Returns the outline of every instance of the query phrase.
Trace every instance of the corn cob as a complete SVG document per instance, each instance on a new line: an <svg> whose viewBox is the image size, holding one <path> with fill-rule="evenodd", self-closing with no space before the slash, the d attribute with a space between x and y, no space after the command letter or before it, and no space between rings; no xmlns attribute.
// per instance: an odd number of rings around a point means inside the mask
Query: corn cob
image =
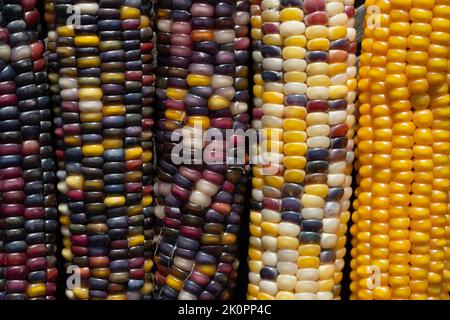
<svg viewBox="0 0 450 320"><path fill-rule="evenodd" d="M239 135L228 141L210 142L218 148L215 155L205 152L205 158L194 164L174 164L172 154L179 140L172 139L181 136L175 129L183 129L185 133L193 134L196 124L203 129L213 128L224 133L226 129L246 129L249 121L247 110L247 78L248 43L246 26L248 18L248 3L244 1L158 1L157 15L158 39L157 95L158 131L156 136L159 167L155 186L156 204L155 212L159 229L155 231L159 236L155 258L157 269L155 278L158 291L157 298L170 299L227 299L231 297L238 264L237 255L237 236L239 229L246 180L245 167L221 162L216 164L204 163L229 149L233 152L241 150L243 142ZM206 142L193 136L185 135L182 141L183 153L191 159L199 145L202 152Z"/></svg>
<svg viewBox="0 0 450 320"><path fill-rule="evenodd" d="M379 25L374 28L367 24L372 17L366 15L366 25L360 61L359 100L359 122L357 150L359 176L353 228L354 244L351 279L352 299L439 299L449 296L442 289L444 271L445 221L448 197L448 156L441 155L448 147L448 131L439 129L449 124L449 101L448 86L445 82L450 34L442 14L442 6L434 7L437 2L417 0L412 2L398 1L366 1L366 7L374 5L381 11L377 18Z"/></svg>
<svg viewBox="0 0 450 320"><path fill-rule="evenodd" d="M0 230L0 300L9 300L36 299L45 300L54 299L56 288L56 280L57 274L55 254L56 248L54 244L57 230L56 203L54 192L54 163L51 136L50 107L45 60L43 56L44 44L39 38L40 34L39 13L34 2L3 1L0 5L0 182Z"/></svg>
<svg viewBox="0 0 450 320"><path fill-rule="evenodd" d="M151 130L152 96L153 92L152 57L151 3L147 1L131 2L119 0L87 1L55 1L57 32L57 46L61 103L62 130L64 139L64 167L60 174L59 189L67 201L59 205L64 243L63 255L67 261L68 270L81 280L66 288L66 295L71 299L108 299L112 300L139 299L148 297L152 289L149 273L152 264L150 256L152 236L150 231L152 196L152 153Z"/></svg>
<svg viewBox="0 0 450 320"><path fill-rule="evenodd" d="M262 107L263 145L269 150L262 155L271 160L271 173L263 176L263 195L261 216L255 215L255 230L261 234L261 249L255 249L250 260L251 281L257 282L249 285L249 297L260 299L332 299L339 296L341 274L345 240L345 223L348 218L348 201L351 181L348 171L352 158L351 126L355 84L353 79L355 71L352 67L355 57L354 31L347 33L347 28L352 29L349 17L354 12L338 1L288 1L262 0L261 7L263 42L261 52L263 56L262 67L263 103ZM353 7L349 1L347 7Z"/></svg>

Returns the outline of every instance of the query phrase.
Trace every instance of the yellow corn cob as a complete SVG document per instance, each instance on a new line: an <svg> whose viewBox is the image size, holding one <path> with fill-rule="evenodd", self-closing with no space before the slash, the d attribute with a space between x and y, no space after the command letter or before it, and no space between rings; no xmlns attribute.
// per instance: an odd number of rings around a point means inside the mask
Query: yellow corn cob
<svg viewBox="0 0 450 320"><path fill-rule="evenodd" d="M449 102L447 69L448 65L448 47L450 43L450 31L448 21L449 2L422 0L403 1L399 0L382 1L366 1L367 9L376 8L380 11L374 16L372 9L367 12L360 60L359 81L359 127L357 137L357 154L358 186L354 205L353 226L351 230L353 237L351 285L352 299L440 299L449 296L445 291L444 268L448 258L445 249L448 239L445 228L448 205L449 171L448 160L449 132Z"/></svg>

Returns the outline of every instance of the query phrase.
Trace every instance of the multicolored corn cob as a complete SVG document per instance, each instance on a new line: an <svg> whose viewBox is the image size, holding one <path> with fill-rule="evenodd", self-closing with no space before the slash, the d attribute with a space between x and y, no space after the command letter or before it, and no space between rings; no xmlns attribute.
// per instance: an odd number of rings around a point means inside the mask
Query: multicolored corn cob
<svg viewBox="0 0 450 320"><path fill-rule="evenodd" d="M202 130L213 129L225 138L226 130L235 129L246 130L249 124L248 107L248 63L250 42L247 35L249 1L189 1L163 1L157 1L158 53L157 82L157 108L158 118L156 139L158 167L157 180L155 185L157 228L156 233L159 237L155 257L157 268L155 277L157 288L157 297L165 299L229 299L234 289L238 260L238 236L247 178L245 164L224 162L228 156L233 160L233 153L240 153L246 144L241 135L236 134L229 140L205 141L201 131L199 139L195 134ZM194 163L174 163L173 156L180 145L183 155L189 160L200 154L199 162ZM207 146L216 150L211 152L205 151Z"/></svg>
<svg viewBox="0 0 450 320"><path fill-rule="evenodd" d="M152 3L147 1L106 0L98 1L56 1L55 6L58 56L62 127L64 146L64 168L60 172L59 191L65 195L66 203L59 204L64 242L63 256L68 260L67 269L74 274L74 283L68 284L66 295L71 299L139 299L148 297L152 290L150 271L152 267L152 236L150 227L152 210L152 136L151 132L152 120L153 83L155 78L152 73L152 32L151 23Z"/></svg>
<svg viewBox="0 0 450 320"><path fill-rule="evenodd" d="M352 134L356 82L355 55L356 48L352 17L354 13L353 2L331 1L263 0L260 4L262 40L261 53L263 57L260 83L256 82L256 95L261 90L262 104L262 157L268 164L257 178L263 194L261 213L253 211L251 218L252 249L249 255L250 281L248 293L249 299L333 299L339 297L343 263L346 223L349 218L349 200L351 193Z"/></svg>

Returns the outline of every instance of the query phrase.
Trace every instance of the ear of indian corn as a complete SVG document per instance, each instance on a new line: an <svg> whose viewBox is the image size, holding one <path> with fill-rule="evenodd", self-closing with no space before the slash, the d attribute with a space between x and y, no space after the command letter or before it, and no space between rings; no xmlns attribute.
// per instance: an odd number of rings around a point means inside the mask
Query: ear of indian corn
<svg viewBox="0 0 450 320"><path fill-rule="evenodd" d="M341 274L343 263L346 223L349 215L348 211L350 194L352 151L352 130L355 93L355 33L352 27L353 2L329 1L285 1L263 0L260 4L262 40L261 53L263 58L261 63L262 111L262 158L271 164L261 171L263 195L261 213L253 212L255 219L251 222L260 239L249 256L250 278L248 298L265 299L333 299L339 297Z"/></svg>
<svg viewBox="0 0 450 320"><path fill-rule="evenodd" d="M238 235L246 182L245 166L223 162L234 158L233 153L242 153L245 142L237 132L230 141L220 140L206 142L203 130L220 133L225 137L226 130L235 129L247 130L249 120L247 113L248 89L248 66L249 42L247 31L249 5L247 1L157 1L158 54L157 83L157 95L158 131L156 136L158 169L155 186L156 202L155 214L158 226L156 233L158 237L155 258L157 269L155 276L157 298L189 300L229 299L233 292L238 264ZM180 152L184 156L181 163L177 163L172 157Z"/></svg>
<svg viewBox="0 0 450 320"><path fill-rule="evenodd" d="M0 300L50 300L55 298L57 273L55 253L56 249L57 216L54 180L55 179L52 141L50 100L48 96L48 79L46 69L47 65L44 56L44 43L40 39L40 16L35 2L2 1L0 5L0 196Z"/></svg>
<svg viewBox="0 0 450 320"><path fill-rule="evenodd" d="M447 2L414 0L410 1L366 1L366 7L375 6L380 13L367 15L360 60L359 83L359 123L357 148L358 160L358 180L357 199L354 204L356 211L354 215L352 262L352 299L435 299L448 298L448 291L443 290L445 286L446 240L446 216L448 208L449 169L448 162L450 97L448 92L447 73L450 35L445 10L449 8Z"/></svg>
<svg viewBox="0 0 450 320"><path fill-rule="evenodd" d="M154 77L152 73L152 33L150 15L152 11L151 1L132 2L119 0L91 1L55 1L59 82L61 101L61 137L64 143L64 159L61 163L59 189L65 202L59 204L64 242L63 256L67 259L67 271L73 274L74 283L67 287L66 294L70 299L101 299L118 300L147 298L152 290L150 271L152 264L152 236L150 228L152 209L152 140L151 130L152 101Z"/></svg>

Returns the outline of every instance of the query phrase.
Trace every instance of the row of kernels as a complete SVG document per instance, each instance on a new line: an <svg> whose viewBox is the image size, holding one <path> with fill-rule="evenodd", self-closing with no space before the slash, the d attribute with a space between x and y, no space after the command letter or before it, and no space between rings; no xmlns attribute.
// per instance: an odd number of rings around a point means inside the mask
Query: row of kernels
<svg viewBox="0 0 450 320"><path fill-rule="evenodd" d="M448 299L449 295L447 293L449 292L450 276L450 269L449 265L450 261L450 251L448 250L450 225L449 220L450 206L448 200L450 196L450 186L447 185L446 190L448 191L447 200L447 205L448 205L446 217L447 221L445 231L446 229L446 234L447 244L444 249L445 259L445 263L443 287L443 297ZM442 118L434 124L433 123L433 128L439 126L440 129L446 128L447 135L450 128L449 127L448 119L449 117L449 110L448 106L443 106L439 118ZM439 14L435 13L437 15L441 15L447 19L449 18L448 12L444 10L448 9L449 3L445 1L436 1L437 6L433 9L439 12ZM445 141L440 141L440 143L433 146L437 153L444 154L449 154L450 145L447 140ZM450 79L449 75L450 69L450 62L447 65L447 72L446 82L447 86L450 86ZM444 211L445 203L439 207ZM450 53L448 56L448 62L450 59ZM450 164L447 162L447 169ZM446 12L444 15L444 11ZM448 178L446 181L448 182Z"/></svg>
<svg viewBox="0 0 450 320"><path fill-rule="evenodd" d="M345 83L348 89L348 93L346 99L348 104L346 110L347 114L346 123L348 130L346 134L348 141L346 148L346 156L345 160L346 164L345 172L346 176L341 204L340 225L338 233L338 240L336 248L336 262L335 285L334 292L335 298L340 298L341 288L340 283L342 279L343 275L342 271L345 265L344 258L346 251L345 245L346 243L347 224L350 217L350 200L352 193L352 179L354 152L353 153L354 142L353 138L356 119L354 114L355 110L356 90L357 83L356 78L357 69L356 68L356 31L354 27L354 17L355 9L353 0L348 0L344 2L344 11L348 17L347 26L347 33L346 35L350 42L350 48L347 59L347 68L346 72Z"/></svg>
<svg viewBox="0 0 450 320"><path fill-rule="evenodd" d="M91 259L89 247L91 237L95 235L100 239L100 244L104 244L107 238L108 227L100 217L106 208L103 195L104 188L108 181L103 170L104 161L103 156L105 149L103 145L105 131L102 124L103 120L103 104L102 99L104 95L101 89L100 69L102 65L98 51L100 42L100 36L92 26L98 23L97 14L100 6L92 1L88 2L75 1L74 4L88 19L79 22L82 26L86 26L84 33L73 26L66 26L73 31L74 55L74 64L77 68L75 83L67 83L67 89L78 93L72 97L72 106L78 106L79 131L73 138L78 140L78 145L73 150L73 157L66 162L67 182L72 192L69 196L74 208L70 211L72 234L72 252L74 256L72 263L87 270L83 273L81 287L67 288L66 293L69 299L107 298L104 277L109 268L105 255L104 247L99 245L98 258ZM83 73L90 69L97 73L87 74ZM85 242L74 239L80 235ZM64 80L60 77L60 83Z"/></svg>
<svg viewBox="0 0 450 320"><path fill-rule="evenodd" d="M306 68L306 94L308 101L306 105L307 110L306 121L307 147L306 160L306 175L304 183L305 193L302 198L302 219L300 238L300 248L305 247L310 243L317 247L317 251L305 251L305 260L317 260L316 265L311 267L319 271L322 269L329 270L317 279L308 279L317 281L318 287L309 298L330 299L334 298L335 256L334 248L337 243L337 234L339 223L338 217L340 213L339 192L330 195L331 188L340 187L342 166L330 170L331 162L342 160L341 156L334 157L331 150L339 146L332 146L332 140L340 139L342 132L331 132L331 127L345 121L346 116L339 116L342 112L339 107L333 111L332 103L342 97L332 97L331 91L334 85L332 78L339 84L339 75L347 70L342 68L342 62L333 61L333 57L330 58L331 49L331 42L337 41L346 36L346 28L333 29L330 23L330 19L339 14L342 3L319 1L316 7L308 8L314 3L309 1L304 3L306 31L306 57L308 64ZM308 217L311 209L321 214ZM316 239L308 239L307 235L316 236ZM334 112L337 117L332 116Z"/></svg>
<svg viewBox="0 0 450 320"><path fill-rule="evenodd" d="M307 63L305 58L306 52L306 44L304 16L304 10L298 1L292 1L283 7L280 13L280 33L283 38L282 54L284 77L283 92L284 96L282 102L284 109L282 114L283 120L282 132L283 148L284 183L281 189L281 218L277 240L278 271L279 275L277 279L279 290L276 299L301 299L316 298L315 294L319 289L318 282L319 274L316 268L320 247L312 242L302 240L302 210L308 210L314 215L315 209L308 209L309 202L302 200L305 192L303 183L306 175L306 154L307 150L306 117L307 113L305 108L307 100L306 71ZM304 238L308 238L312 233L305 229ZM313 221L314 217L308 221Z"/></svg>
<svg viewBox="0 0 450 320"><path fill-rule="evenodd" d="M121 15L122 23L129 22L132 16L135 23L131 30L140 30L139 37L137 33L134 41L124 42L124 46L132 44L134 57L129 59L135 63L140 60L142 64L136 69L142 77L135 77L126 73L125 86L129 83L131 88L139 88L141 95L137 95L137 104L141 109L135 107L132 101L136 96L126 102L130 107L126 106L130 114L134 111L137 115L132 119L131 114L127 125L137 132L130 133L130 141L136 145L126 150L126 168L132 167L137 163L142 166L141 171L136 173L136 181L130 183L130 193L139 194L139 190L133 187L142 187L142 198L130 200L135 204L128 208L129 224L137 227L138 233L129 228L128 243L131 252L141 250L138 257L144 260L133 264L129 274L134 273L130 280L127 295L127 299L148 299L153 289L153 276L151 272L153 265L153 200L152 196L153 190L153 134L152 130L153 120L154 85L155 77L153 73L153 30L152 25L153 1L145 0L131 12L124 12L126 2L121 9ZM134 81L141 81L141 86ZM122 38L128 38L123 33ZM142 215L135 214L142 211ZM140 58L136 57L139 51Z"/></svg>
<svg viewBox="0 0 450 320"><path fill-rule="evenodd" d="M390 240L388 256L389 266L388 272L390 290L385 292L379 292L385 296L374 296L378 298L406 299L410 293L409 282L408 251L410 246L409 233L410 220L407 214L407 208L410 202L409 197L410 187L409 182L402 178L412 175L411 169L408 165L412 157L407 145L403 145L401 141L408 141L410 133L407 128L411 128L411 107L409 103L404 101L409 97L403 95L402 90L406 92L407 82L402 70L407 63L406 52L407 34L403 33L410 28L407 14L402 14L402 8L397 8L397 4L393 1L392 8L398 14L392 14L389 32L389 48L386 53L387 57L387 74L385 82L386 88L392 92L388 105L392 110L388 113L392 119L391 132L386 131L390 136L391 143L387 145L380 145L380 148L389 148L390 156L386 159L391 169L391 181L389 185L389 202L388 216L389 232L388 239ZM380 166L385 166L384 162L379 162Z"/></svg>
<svg viewBox="0 0 450 320"><path fill-rule="evenodd" d="M326 265L333 262L334 272L330 281L335 282L331 291L326 293L329 299L334 296L339 297L340 273L336 270L342 270L343 262L345 239L342 238L342 231L345 235L346 226L341 223L341 213L346 211L347 202L343 201L345 184L352 183L345 175L347 165L347 147L353 148L349 145L347 135L352 123L347 123L347 114L348 103L347 70L348 52L353 52L350 47L351 36L354 32L347 28L349 20L343 3L330 1L326 3L325 9L328 15L328 35L329 45L328 58L325 62L329 64L328 73L330 91L328 99L328 124L330 128L330 146L328 158L326 159L329 163L327 173L328 193L326 197L324 206L323 233L335 243L332 247L322 248L321 263ZM346 219L344 214L342 218Z"/></svg>
<svg viewBox="0 0 450 320"><path fill-rule="evenodd" d="M445 227L445 234L446 244L444 248L444 265L442 289L443 299L449 299L450 285L450 201L448 200L450 196L450 186L447 184L446 190L448 191L447 198L447 208L445 211L445 203L439 206L443 216L446 220ZM446 18L450 18L448 14L448 6L450 5L448 1L440 0L436 1L435 14L438 16L442 16ZM448 134L450 129L448 118L448 115L441 120L434 120L432 126L433 129L438 127L441 130L445 130ZM433 145L433 149L440 154L449 155L450 145L448 141L443 141L438 144ZM450 86L450 63L447 64L447 73L446 82L447 86ZM448 52L447 58L450 62L450 52ZM448 106L442 109L448 113ZM447 166L449 166L450 162L447 162Z"/></svg>
<svg viewBox="0 0 450 320"><path fill-rule="evenodd" d="M379 96L372 106L371 114L373 121L373 128L374 140L372 199L371 230L371 266L375 270L378 282L370 288L373 299L389 299L391 294L388 282L389 272L389 259L390 249L388 244L390 235L389 213L390 205L394 205L394 198L390 197L391 192L395 198L395 188L399 182L393 176L395 171L402 171L403 167L399 164L395 169L393 165L396 160L391 158L391 153L397 146L391 142L396 125L402 127L401 119L392 119L395 113L389 108L389 104L399 99L388 93L403 89L401 83L395 83L397 70L390 68L389 54L391 34L389 29L385 24L383 28L374 29L374 39L379 47L379 54L378 61L371 61L376 64L376 70L370 75L372 81L378 83L387 93L384 97ZM384 6L385 10L389 10L388 4ZM395 79L390 84L389 79ZM390 167L390 171L385 169ZM398 197L403 197L402 193Z"/></svg>
<svg viewBox="0 0 450 320"><path fill-rule="evenodd" d="M59 94L59 68L57 48L57 40L58 34L56 30L56 24L55 1L51 0L46 0L44 7L45 8L44 19L47 25L48 32L47 37L45 42L46 46L46 54L49 88L48 95L49 93L51 103L52 121L53 137L56 141L54 144L55 151L53 155L55 159L54 167L52 169L56 175L54 192L56 197L55 202L55 207L57 208L58 203L65 201L61 198L61 194L58 192L57 183L64 180L59 178L60 176L64 177L63 171L64 169L64 146L62 125L61 108L60 109L61 98ZM66 224L69 221L64 216L60 216ZM56 216L58 213L58 209L55 214ZM64 241L62 246L65 246Z"/></svg>
<svg viewBox="0 0 450 320"><path fill-rule="evenodd" d="M43 88L37 102L42 102L39 107L41 115L41 135L39 139L41 144L40 152L41 154L41 167L43 172L42 176L44 184L43 192L44 196L44 208L46 223L46 237L48 253L47 256L49 263L47 267L47 285L50 283L56 291L57 268L56 270L56 259L55 255L57 250L56 244L50 245L56 242L57 237L58 225L57 221L58 217L57 204L56 173L56 165L57 161L54 156L54 150L52 116L52 109L53 101L51 95L50 87L49 62L44 52L45 42L35 44L37 49L42 52L41 59L46 59L47 65L43 64L41 69L39 75L43 75L44 68L47 66L46 77L38 76L36 82L39 88ZM53 51L55 48L55 42L53 42Z"/></svg>
<svg viewBox="0 0 450 320"><path fill-rule="evenodd" d="M249 105L250 100L249 83L249 77L253 68L249 65L251 61L251 49L252 47L250 29L250 16L251 1L245 0L237 1L236 7L236 11L233 16L235 27L234 27L236 36L235 45L236 66L235 81L234 86L236 93L232 103L233 125L235 129L249 130L250 126ZM234 222L227 225L228 231L237 235L241 227L241 217L244 212L244 205L247 189L249 167L247 166L249 158L242 135L238 135L234 140L228 141L234 149L230 149L233 154L240 155L242 150L244 150L245 163L237 162L238 166L231 165L229 168L229 178L227 180L231 182L237 182L233 198L232 210L239 215L239 219ZM228 299L233 297L234 291L237 284L238 269L240 262L236 256L233 263L233 270L227 288L222 295L222 299ZM236 237L235 241L238 250L244 249L239 246L238 237ZM236 171L236 176L232 173Z"/></svg>
<svg viewBox="0 0 450 320"><path fill-rule="evenodd" d="M260 143L255 143L250 151L253 157L251 192L252 196L249 221L249 238L248 261L249 269L247 295L247 300L255 300L259 289L258 285L261 279L257 265L261 260L261 226L260 228L263 194L262 187L263 179L261 171L262 167L259 162L259 149ZM261 53L262 39L263 35L261 29L262 24L260 3L261 5L261 0L252 0L250 10L250 23L251 29L250 33L252 41L253 75L253 103L251 127L259 133L262 128L261 120L262 112L262 105L263 83L261 72L262 67L261 64L263 58Z"/></svg>
<svg viewBox="0 0 450 320"><path fill-rule="evenodd" d="M450 97L448 78L449 62L449 49L450 42L449 15L442 10L446 8L449 9L449 3L436 1L434 6L430 8L434 14L431 23L430 44L428 48L429 59L427 66L431 72L426 79L430 79L429 93L431 101L430 109L418 114L421 118L427 115L424 119L431 130L433 138L432 149L433 173L430 213L431 228L430 233L430 272L428 279L429 283L428 292L429 298L440 299L449 299L448 290L444 287L447 281L445 267L447 241L446 236L446 217L448 202L448 193L450 189L449 172L449 160L448 155L450 135L449 107Z"/></svg>
<svg viewBox="0 0 450 320"><path fill-rule="evenodd" d="M375 54L373 50L374 42L372 38L373 34L373 30L367 26L369 16L365 15L365 21L364 36L361 46L361 53L359 63L359 77L358 87L359 91L358 102L358 108L359 116L357 134L355 138L356 145L355 152L356 159L355 168L357 171L357 187L355 191L356 199L353 204L355 211L352 216L353 224L350 230L352 237L352 248L351 252L352 258L350 265L352 269L350 275L351 283L350 288L352 293L350 299L371 299L371 293L367 287L368 270L370 263L370 220L371 208L370 204L371 198L371 169L373 153L373 146L372 142L373 136L372 123L372 119L370 115L371 83L369 76L371 61ZM375 1L366 1L365 6L367 9L370 5L374 5Z"/></svg>
<svg viewBox="0 0 450 320"><path fill-rule="evenodd" d="M261 74L263 83L262 106L262 128L268 130L262 141L262 147L268 150L261 155L270 157L280 155L282 145L279 141L279 136L269 141L269 135L281 127L280 118L273 116L273 112L283 112L282 97L282 73L278 60L265 60L271 56L280 59L282 38L279 33L279 25L280 3L276 1L261 1L261 13L262 23L261 28L263 35L261 50L262 58L262 70ZM278 223L280 219L278 212L270 209L274 206L278 207L280 202L279 181L278 172L270 172L270 175L263 175L263 194L260 223L261 248L258 253L258 261L252 262L259 276L258 288L256 299L274 299L278 292L277 279L278 275L277 266L278 261L276 251L277 245ZM275 169L278 164L274 164L270 169Z"/></svg>
<svg viewBox="0 0 450 320"><path fill-rule="evenodd" d="M73 59L71 53L75 50L73 41L74 31L65 27L66 22L69 17L69 13L66 13L67 8L64 1L55 0L55 12L59 11L55 18L56 24L55 28L56 34L54 38L56 43L55 51L57 55L58 77L57 76L60 104L60 108L55 106L55 117L54 122L55 126L56 146L56 154L58 161L58 170L57 174L58 180L59 201L58 208L60 215L59 219L61 226L60 230L63 237L63 243L62 256L67 261L65 265L69 265L74 257L72 253L72 242L71 237L72 233L70 228L71 222L70 214L72 205L69 196L70 187L71 181L66 172L66 162L70 162L70 158L66 158L66 152L72 148L71 139L74 134L64 128L64 124L71 124L72 121L65 116L66 110L65 106L70 104L73 99L69 96L70 90L66 84L75 83L77 88L76 74L70 73L70 65L67 60ZM52 87L53 98L55 96L56 88ZM49 37L53 33L49 30ZM60 116L58 118L58 109ZM78 119L78 114L75 118Z"/></svg>
<svg viewBox="0 0 450 320"><path fill-rule="evenodd" d="M48 31L46 41L46 54L49 85L49 92L51 100L52 108L54 132L55 144L55 154L57 170L64 169L64 144L63 139L61 111L60 107L59 84L59 73L58 54L56 50L57 46L56 17L55 10L55 1L51 0L45 0L45 21L47 24Z"/></svg>
<svg viewBox="0 0 450 320"><path fill-rule="evenodd" d="M229 21L229 25L216 24L215 41L219 43L219 52L216 57L216 72L223 77L212 80L215 93L223 99L230 99L228 109L217 111L213 99L210 103L210 111L211 127L219 130L228 129L241 129L245 131L248 127L247 103L248 99L248 84L245 78L248 73L249 44L247 24L249 23L249 3L245 1L232 1L222 8L218 4L216 8L219 21ZM219 212L227 214L223 222L223 231L216 232L220 237L220 253L211 253L217 258L216 271L212 277L210 282L203 292L203 296L223 300L232 298L236 284L237 270L240 262L237 258L238 246L238 235L242 211L242 194L245 190L246 174L244 166L237 162L234 166L231 161L225 168L224 172L217 168L207 166L203 174L211 170L224 175L224 181L219 192L213 198L212 208ZM241 136L237 135L228 141L224 141L223 145L229 153L226 157L226 161L238 160L242 146ZM223 60L219 56L224 53L233 54L235 59ZM234 65L234 70L223 70L225 66ZM204 233L212 233L206 224L204 228ZM231 195L230 199L224 198L224 195ZM220 83L220 90L215 86ZM204 240L203 245L210 244ZM234 78L232 83L229 77Z"/></svg>
<svg viewBox="0 0 450 320"><path fill-rule="evenodd" d="M35 82L39 91L37 98L40 117L40 128L41 132L39 137L41 162L40 167L42 171L43 191L43 199L42 204L44 209L45 231L45 241L47 250L46 257L47 261L46 272L46 278L36 279L32 290L28 291L37 298L40 294L43 296L43 287L47 286L45 299L54 299L56 291L56 282L57 278L56 259L55 255L57 248L55 243L57 235L57 212L56 180L55 169L56 165L53 152L52 129L52 117L51 106L52 102L49 96L49 79L46 68L47 66L45 58L45 44L41 41L36 41L31 45L33 50L33 60L35 76ZM26 3L21 4L27 7L23 16L34 19L39 17L38 8ZM34 27L40 34L41 28L35 19ZM25 18L26 23L31 21ZM33 248L38 248L38 245Z"/></svg>
<svg viewBox="0 0 450 320"><path fill-rule="evenodd" d="M429 285L428 278L430 251L429 243L431 226L429 205L426 205L431 194L432 172L433 167L429 145L432 141L431 130L429 129L432 119L428 114L430 96L427 92L431 83L429 81L429 68L422 63L431 57L426 51L429 44L430 23L432 18L431 3L415 1L410 8L405 8L406 13L409 13L409 20L412 22L407 42L408 58L408 66L412 71L415 66L423 69L424 74L417 75L411 72L407 75L408 79L407 85L411 92L411 101L419 101L412 105L414 112L408 119L409 132L405 129L405 134L410 135L412 139L412 145L405 146L413 149L412 165L413 177L412 181L405 182L411 185L410 234L409 238L411 243L410 255L410 285L411 299L427 299ZM418 83L423 83L418 90L414 84Z"/></svg>
<svg viewBox="0 0 450 320"><path fill-rule="evenodd" d="M155 82L156 78L154 72L154 50L153 7L154 3L150 0L143 0L141 6L140 29L141 30L140 39L141 60L144 62L142 66L142 109L141 113L142 117L141 128L142 166L142 203L144 219L143 223L144 231L144 260L145 283L141 291L144 300L150 298L149 294L153 291L153 272L154 231L153 176L154 175L153 158L154 139L153 130L154 118L153 120L154 110Z"/></svg>
<svg viewBox="0 0 450 320"><path fill-rule="evenodd" d="M335 248L336 262L335 260L334 292L334 296L339 298L340 292L340 283L342 279L342 271L344 264L343 258L345 254L345 244L346 240L345 236L347 228L346 224L349 218L349 200L351 196L351 178L353 155L353 137L354 115L353 117L356 82L356 69L355 65L356 61L356 45L355 41L356 33L353 27L354 21L353 16L354 10L352 1L344 4L335 3L330 7L335 9L331 19L330 36L332 41L330 44L330 66L334 66L338 74L330 73L331 84L336 86L336 97L330 97L333 99L338 98L329 105L334 106L341 101L342 109L329 109L331 129L330 133L333 149L341 149L340 151L334 150L330 150L330 155L340 153L343 155L334 159L330 158L329 174L345 174L345 179L341 178L341 182L339 186L331 186L328 197L332 202L340 198L339 202L340 208L339 217L339 228L336 232L338 239ZM331 117L340 118L345 116L339 124ZM344 65L334 63L345 60L346 67L344 70ZM338 198L332 199L335 194L339 194ZM341 141L333 139L337 137L341 137ZM337 172L334 168L340 168ZM346 104L343 103L345 98Z"/></svg>
<svg viewBox="0 0 450 320"><path fill-rule="evenodd" d="M140 83L128 81L127 74L123 72L122 64L129 67L128 75L139 68L133 63L140 55L134 46L127 46L127 40L121 41L122 35L117 32L117 26L120 21L117 17L107 17L100 15L103 10L109 10L115 13L120 12L120 7L110 8L102 2L99 6L100 13L97 17L97 23L99 27L100 73L101 86L103 94L101 111L103 115L103 135L104 155L98 155L103 157L103 171L104 177L116 175L116 179L104 179L103 188L93 188L92 191L102 191L104 195L105 213L107 217L108 233L115 236L109 237L113 247L109 252L111 265L119 263L129 254L131 248L123 243L128 239L129 229L136 230L134 222L128 219L126 207L133 211L138 221L142 214L140 209L132 206L141 201L141 190L130 188L128 181L139 185L140 163L135 161L142 155L139 138L129 136L125 130L123 137L120 128L124 127L128 129L130 120L135 123L140 120L140 103L133 109L129 108L130 100L126 96L138 95L140 90ZM124 284L135 281L137 289L142 286L142 279L131 280L118 269L110 269L108 277L108 289L112 289L116 299L124 299L125 288ZM133 32L135 27L124 25L124 30ZM97 247L107 248L107 243L96 244ZM103 280L103 274L91 273ZM107 239L104 234L97 234L98 238ZM136 22L136 18L130 15L130 21ZM108 34L117 34L117 37L109 37ZM125 170L129 173L128 178L124 174ZM131 269L130 276L136 271ZM126 50L130 55L124 54ZM137 240L136 244L142 241ZM111 121L115 119L119 121Z"/></svg>
<svg viewBox="0 0 450 320"><path fill-rule="evenodd" d="M305 106L306 102L306 75L305 71L306 65L305 57L306 51L305 25L303 21L304 13L298 1L290 1L281 7L279 19L280 23L279 30L282 40L282 45L279 59L282 65L283 76L281 90L281 101L277 102L283 107L279 115L272 115L280 118L282 125L278 133L274 129L273 141L277 135L281 143L280 149L283 168L278 170L281 186L273 185L276 189L280 189L281 193L272 195L279 200L279 208L270 208L279 211L280 217L278 224L278 233L273 235L276 239L276 249L277 259L276 270L278 274L276 279L278 291L274 298L281 300L301 299L316 290L317 284L308 280L299 278L301 265L307 262L301 258L300 247L301 216L303 187L302 183L305 177L306 153L306 124L305 120L306 114ZM271 148L274 152L275 145Z"/></svg>
<svg viewBox="0 0 450 320"><path fill-rule="evenodd" d="M187 84L188 68L187 57L183 54L192 55L192 41L189 35L191 28L188 20L191 16L189 11L184 14L176 21L171 20L173 10L190 10L190 4L183 5L179 4L170 7L164 2L158 3L157 11L158 47L157 91L158 125L159 130L156 134L158 161L157 181L155 185L156 204L155 213L160 228L161 238L157 240L155 255L155 261L157 268L155 276L156 290L160 290L159 296L177 299L183 284L179 277L185 275L184 258L180 262L173 260L178 266L171 267L172 261L175 251L175 243L180 232L181 204L178 209L173 203L176 199L171 196L171 191L178 192L177 196L184 201L190 194L189 190L175 186L175 179L181 180L178 184L192 186L199 177L189 177L190 171L186 170L187 174L177 173L177 169L173 164L170 157L170 153L165 150L165 146L170 140L173 130L182 128L185 118L185 105L183 101L186 97L187 91ZM174 46L182 46L183 50L170 51L171 42ZM178 277L171 276L169 271L178 271ZM192 264L189 260L188 268L192 269ZM175 60L172 65L169 58ZM197 224L202 224L200 219Z"/></svg>

